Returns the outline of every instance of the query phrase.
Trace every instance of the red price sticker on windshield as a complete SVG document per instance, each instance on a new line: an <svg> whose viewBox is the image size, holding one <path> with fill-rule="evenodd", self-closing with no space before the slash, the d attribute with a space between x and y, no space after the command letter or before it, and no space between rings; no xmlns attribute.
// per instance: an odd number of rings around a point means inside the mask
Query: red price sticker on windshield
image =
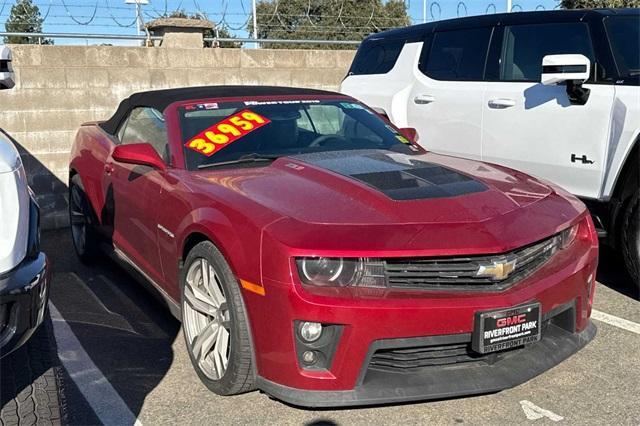
<svg viewBox="0 0 640 426"><path fill-rule="evenodd" d="M211 156L230 144L263 126L271 122L269 119L247 109L234 114L206 129L188 141L185 145L188 148L207 156Z"/></svg>

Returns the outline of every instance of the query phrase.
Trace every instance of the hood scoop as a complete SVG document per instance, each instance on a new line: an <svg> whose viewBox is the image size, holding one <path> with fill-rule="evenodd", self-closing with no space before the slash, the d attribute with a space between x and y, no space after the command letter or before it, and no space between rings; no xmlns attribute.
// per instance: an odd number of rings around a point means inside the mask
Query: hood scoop
<svg viewBox="0 0 640 426"><path fill-rule="evenodd" d="M413 200L452 197L485 191L489 188L481 182L447 167L417 159L413 156L401 153L391 153L387 151L367 150L342 152L338 151L297 155L292 157L299 161L328 170L361 182L381 192L393 200Z"/></svg>

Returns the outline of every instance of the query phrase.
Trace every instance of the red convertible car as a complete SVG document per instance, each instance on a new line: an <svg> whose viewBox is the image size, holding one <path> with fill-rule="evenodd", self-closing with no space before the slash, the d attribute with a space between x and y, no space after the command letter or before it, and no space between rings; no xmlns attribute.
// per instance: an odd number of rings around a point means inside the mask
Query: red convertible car
<svg viewBox="0 0 640 426"><path fill-rule="evenodd" d="M414 143L412 130L395 128L355 99L331 92L291 88L230 86L175 89L138 93L123 101L111 120L83 125L78 132L70 163L70 211L74 244L79 257L86 262L106 247L154 286L183 324L185 341L193 365L202 382L216 394L227 395L259 389L290 404L306 406L361 405L428 399L492 392L520 384L571 356L596 335L590 319L597 262L597 235L584 205L563 190L504 167L425 152Z"/></svg>

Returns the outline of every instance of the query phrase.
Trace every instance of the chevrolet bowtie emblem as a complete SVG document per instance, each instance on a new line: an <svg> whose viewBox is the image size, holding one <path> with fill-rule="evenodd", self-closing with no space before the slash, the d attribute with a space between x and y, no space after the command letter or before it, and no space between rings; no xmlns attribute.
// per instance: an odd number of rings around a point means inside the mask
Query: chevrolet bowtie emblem
<svg viewBox="0 0 640 426"><path fill-rule="evenodd" d="M481 277L488 277L494 280L498 281L506 279L516 268L517 259L511 259L503 258L501 259L496 259L489 263L479 265L476 276Z"/></svg>

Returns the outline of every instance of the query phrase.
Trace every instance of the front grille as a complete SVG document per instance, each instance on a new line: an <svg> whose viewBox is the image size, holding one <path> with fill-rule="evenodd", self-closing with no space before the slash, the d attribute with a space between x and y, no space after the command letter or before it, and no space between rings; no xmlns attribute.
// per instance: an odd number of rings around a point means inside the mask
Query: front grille
<svg viewBox="0 0 640 426"><path fill-rule="evenodd" d="M424 258L389 258L384 260L385 272L389 288L415 289L472 290L501 290L525 278L546 263L554 255L559 240L555 236L545 240L517 250L499 255L460 257ZM506 278L499 280L484 276L477 276L481 265L489 265L502 260L515 261L515 268Z"/></svg>
<svg viewBox="0 0 640 426"><path fill-rule="evenodd" d="M454 368L461 365L466 366L493 365L510 356L515 354L524 349L525 345L484 354L472 350L471 335L465 342L458 339L452 343L423 344L401 347L389 347L378 349L373 353L368 365L369 370L387 373L422 373L427 371L431 368L445 367ZM575 317L574 309L565 309L551 318L544 319L541 323L541 336L542 340L548 337L549 327L566 332L573 332L566 329L567 325L573 329L573 323L569 324L565 321L572 321Z"/></svg>
<svg viewBox="0 0 640 426"><path fill-rule="evenodd" d="M522 349L524 346L515 347L500 351L483 354L473 351L471 341L458 342L433 345L424 345L411 347L378 349L372 356L369 363L369 369L389 373L417 373L429 368L464 364L468 366L477 363L488 365L494 364L505 357ZM551 319L546 319L541 324L541 335L544 340ZM573 310L566 310L555 317L565 319L565 317L572 318Z"/></svg>
<svg viewBox="0 0 640 426"><path fill-rule="evenodd" d="M370 360L369 368L375 370L396 373L415 373L424 368L474 362L494 363L499 354L482 354L472 351L470 343L459 343L438 346L432 346L398 349L385 349L376 351Z"/></svg>

